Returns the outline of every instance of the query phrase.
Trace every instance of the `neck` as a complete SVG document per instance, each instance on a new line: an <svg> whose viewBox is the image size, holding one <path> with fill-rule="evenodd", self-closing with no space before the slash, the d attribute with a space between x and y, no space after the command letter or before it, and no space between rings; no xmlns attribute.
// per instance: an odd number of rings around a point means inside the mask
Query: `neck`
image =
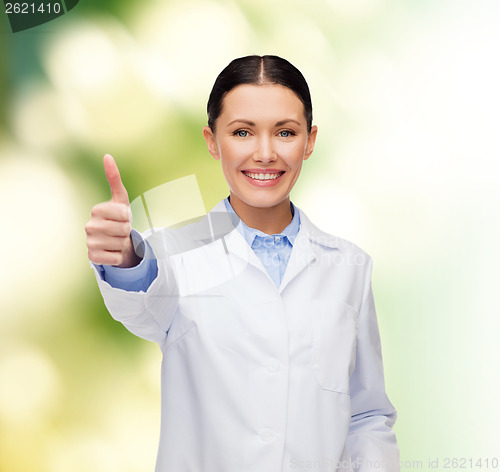
<svg viewBox="0 0 500 472"><path fill-rule="evenodd" d="M232 207L238 216L247 226L261 231L267 234L279 234L289 225L292 220L292 215L289 198L272 207L254 207L247 204L231 194L230 201Z"/></svg>

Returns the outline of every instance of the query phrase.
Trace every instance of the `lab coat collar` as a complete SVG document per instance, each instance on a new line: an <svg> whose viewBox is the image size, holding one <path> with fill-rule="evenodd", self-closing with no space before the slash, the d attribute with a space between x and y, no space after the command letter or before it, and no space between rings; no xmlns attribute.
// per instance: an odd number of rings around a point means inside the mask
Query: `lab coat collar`
<svg viewBox="0 0 500 472"><path fill-rule="evenodd" d="M331 248L339 248L339 239L319 229L310 221L302 210L295 205L295 210L300 212L300 230L295 240L290 258L283 279L279 288L280 292L303 270L319 257L319 246L325 246ZM211 239L221 239L226 254L231 254L242 259L253 266L268 275L260 260L245 240L242 234L236 228L240 219L233 220L222 199L207 215L208 223L204 225L211 228Z"/></svg>
<svg viewBox="0 0 500 472"><path fill-rule="evenodd" d="M148 238L157 258L172 256L188 257L192 250L199 250L205 247L215 254L228 256L227 262L234 268L233 272L237 273L245 264L252 265L267 276L271 282L275 286L259 258L251 248L237 227L240 221L237 215L228 212L223 199L206 215L202 219L175 230L168 228L152 233ZM321 252L326 248L336 249L342 247L342 240L322 231L312 224L303 211L296 207L296 211L300 211L300 229L295 239L289 261L279 289L280 293L298 274L316 260L321 258ZM161 248L168 248L167 252Z"/></svg>
<svg viewBox="0 0 500 472"><path fill-rule="evenodd" d="M220 200L217 204L208 214L207 217L211 219L212 223L210 227L214 228L214 235L215 239L224 235L229 235L236 227L239 222L237 215L233 218L229 212L228 213L224 200ZM302 230L309 240L317 244L332 248L339 248L339 238L323 231L316 227L299 207L295 206L295 209L300 213L300 227L299 234ZM214 221L214 216L219 214L223 215L218 221ZM199 234L198 239L203 239L206 235ZM216 223L225 222L226 224L222 226Z"/></svg>
<svg viewBox="0 0 500 472"><path fill-rule="evenodd" d="M300 229L294 244L286 270L279 289L281 293L292 280L301 272L321 257L321 246L325 246L329 248L338 248L338 238L322 231L314 225L311 222L300 208L295 207L300 214Z"/></svg>
<svg viewBox="0 0 500 472"><path fill-rule="evenodd" d="M339 248L339 238L333 235L327 233L321 230L314 225L305 214L302 210L295 206L296 210L300 211L301 231L303 229L309 240L317 244L331 248Z"/></svg>

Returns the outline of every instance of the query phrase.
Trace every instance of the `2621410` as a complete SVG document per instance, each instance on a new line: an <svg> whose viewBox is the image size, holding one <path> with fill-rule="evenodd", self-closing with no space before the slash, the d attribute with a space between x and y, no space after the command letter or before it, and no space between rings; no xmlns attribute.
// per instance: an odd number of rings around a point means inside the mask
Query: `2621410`
<svg viewBox="0 0 500 472"><path fill-rule="evenodd" d="M54 14L52 13L59 14L61 11L61 4L56 2L57 3L41 3L39 4L23 2L24 3L17 2L13 3L7 2L9 3L5 3L6 10L6 14Z"/></svg>

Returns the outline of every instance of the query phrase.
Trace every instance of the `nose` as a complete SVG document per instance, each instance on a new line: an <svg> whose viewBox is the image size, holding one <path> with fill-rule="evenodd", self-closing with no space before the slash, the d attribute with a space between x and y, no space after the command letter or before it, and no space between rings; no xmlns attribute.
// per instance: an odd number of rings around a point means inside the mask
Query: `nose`
<svg viewBox="0 0 500 472"><path fill-rule="evenodd" d="M257 141L257 147L255 150L253 157L254 161L264 163L276 162L277 158L277 154L275 150L273 145L272 138L263 136Z"/></svg>

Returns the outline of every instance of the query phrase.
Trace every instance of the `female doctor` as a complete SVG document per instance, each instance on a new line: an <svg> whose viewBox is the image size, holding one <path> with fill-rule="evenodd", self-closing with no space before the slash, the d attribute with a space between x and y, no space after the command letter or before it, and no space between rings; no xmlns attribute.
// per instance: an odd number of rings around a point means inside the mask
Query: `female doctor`
<svg viewBox="0 0 500 472"><path fill-rule="evenodd" d="M129 199L112 156L104 156L104 168L112 191L112 201L96 205L86 226L88 252L104 301L111 315L136 335L158 343L162 351L162 419L156 472L266 472L325 470L399 471L399 454L393 428L397 413L385 394L380 341L371 286L371 258L354 244L319 230L290 199L290 193L299 176L303 162L312 155L318 129L312 125L312 107L308 85L298 69L278 56L247 56L232 61L217 78L208 101L208 125L202 130L211 156L219 161L229 188L229 197L219 203L206 217L179 230L156 230L140 236L129 224Z"/></svg>

